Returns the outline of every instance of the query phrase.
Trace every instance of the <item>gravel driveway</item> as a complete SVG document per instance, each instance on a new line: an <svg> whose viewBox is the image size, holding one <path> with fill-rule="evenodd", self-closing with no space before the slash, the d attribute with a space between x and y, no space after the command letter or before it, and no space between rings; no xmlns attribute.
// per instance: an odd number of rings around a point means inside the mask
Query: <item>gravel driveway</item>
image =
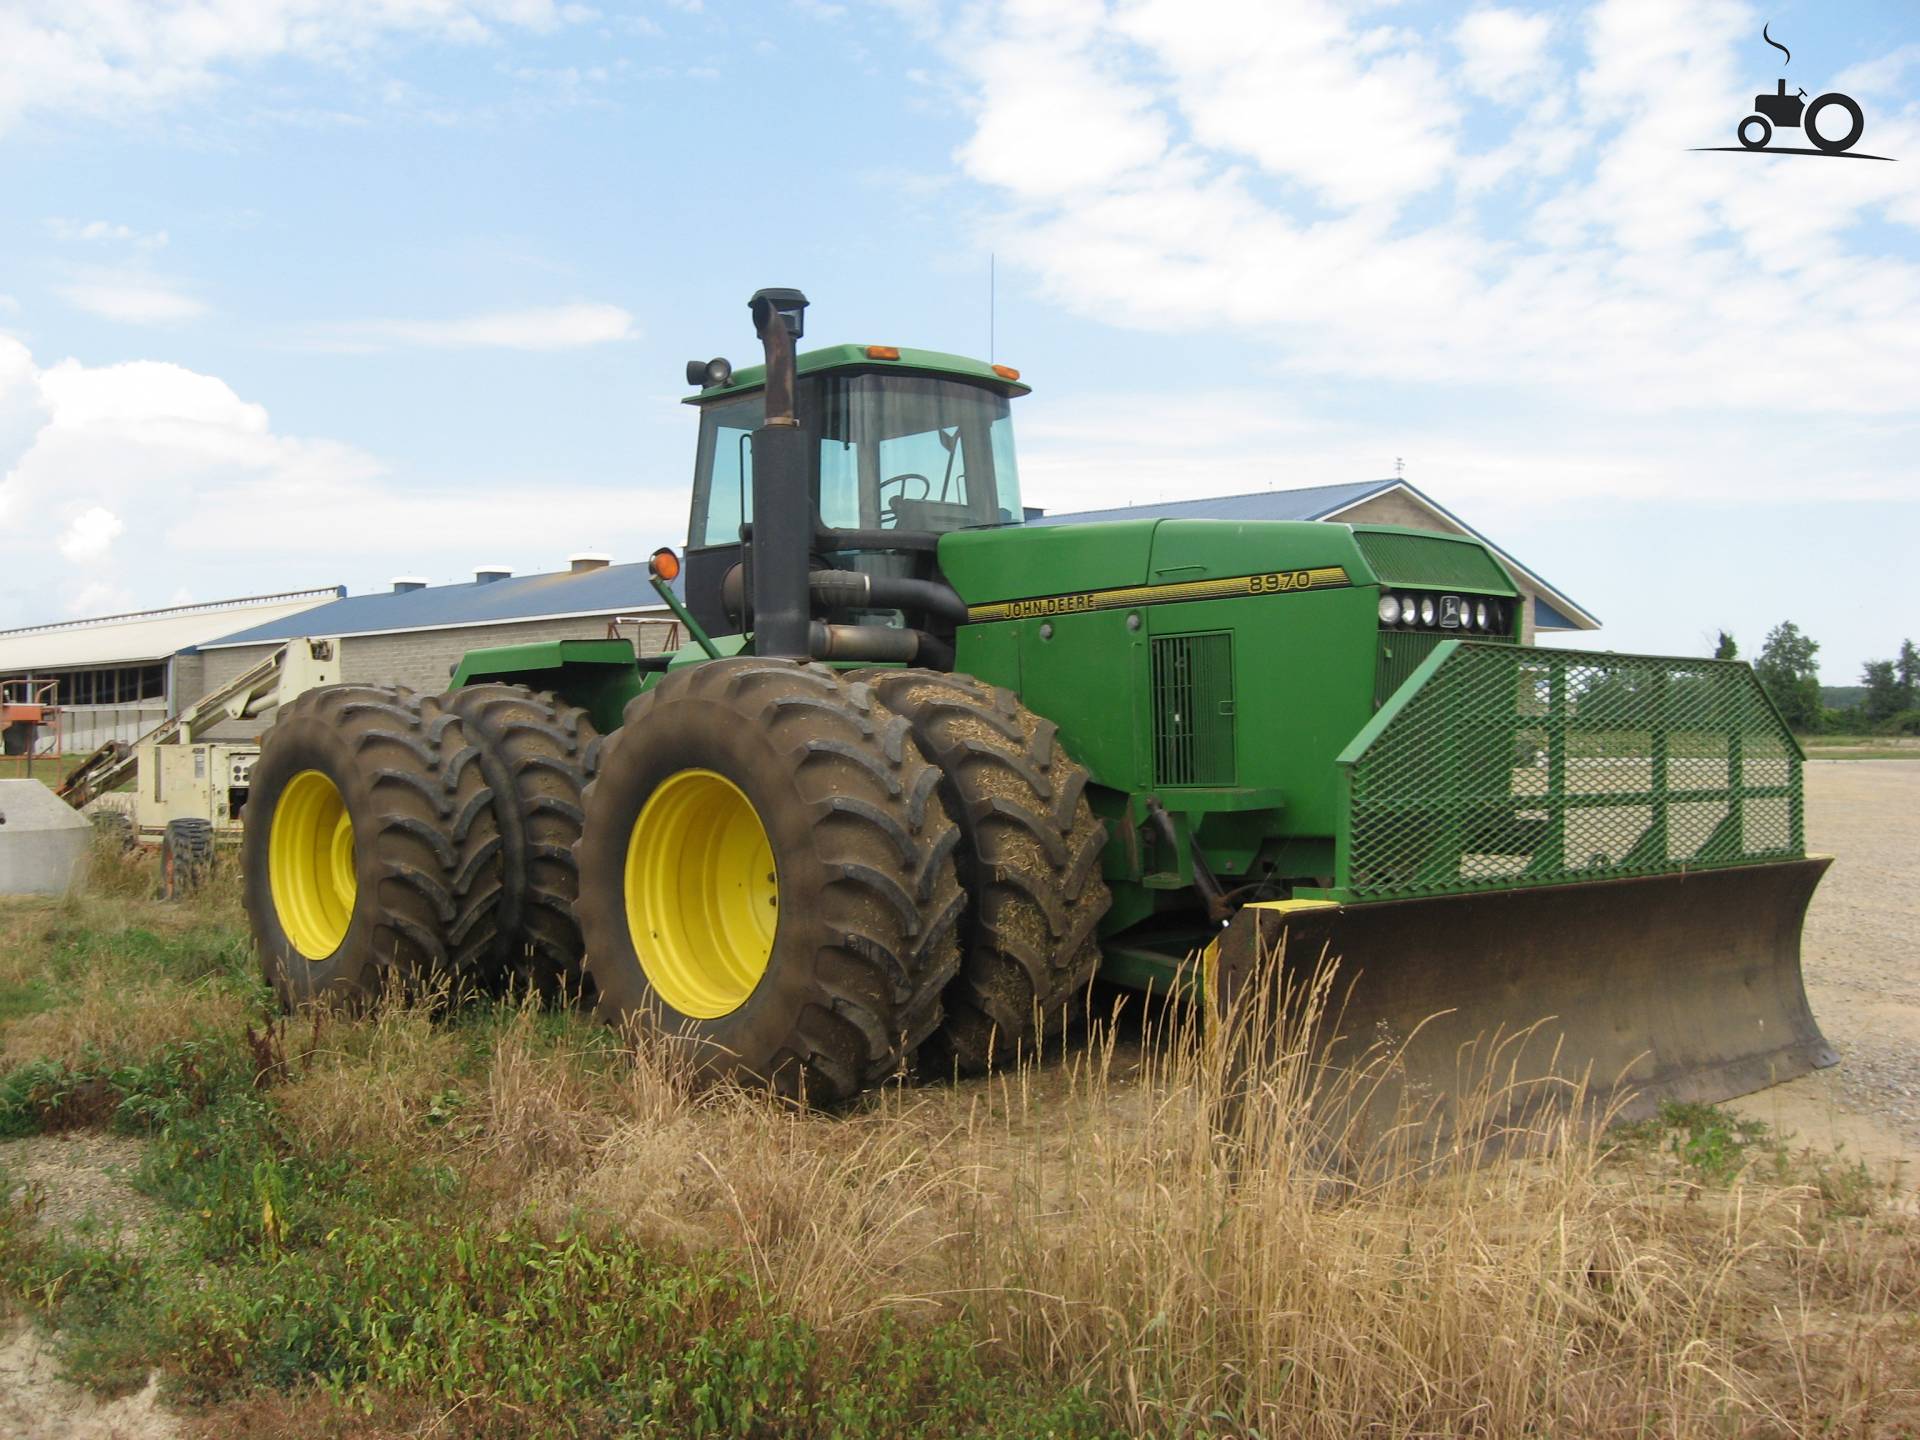
<svg viewBox="0 0 1920 1440"><path fill-rule="evenodd" d="M1735 1108L1773 1122L1812 1143L1839 1141L1874 1160L1908 1159L1920 1172L1920 761L1809 761L1805 769L1807 846L1811 853L1832 854L1836 862L1821 883L1807 918L1803 954L1807 990L1814 1014L1842 1058L1840 1066L1738 1102Z"/></svg>

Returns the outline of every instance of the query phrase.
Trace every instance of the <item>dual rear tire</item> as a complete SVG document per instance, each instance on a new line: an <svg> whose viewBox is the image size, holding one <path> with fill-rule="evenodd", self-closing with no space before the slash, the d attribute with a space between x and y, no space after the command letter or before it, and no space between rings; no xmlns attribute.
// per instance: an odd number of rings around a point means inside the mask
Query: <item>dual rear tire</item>
<svg viewBox="0 0 1920 1440"><path fill-rule="evenodd" d="M571 844L579 829L579 799L598 739L582 713L516 686L484 686L431 698L397 687L340 685L309 691L284 706L252 771L242 846L243 895L266 978L286 1004L362 1004L392 986L408 993L497 991L532 981L549 993L579 993L579 940L572 917Z"/></svg>
<svg viewBox="0 0 1920 1440"><path fill-rule="evenodd" d="M582 996L612 1025L680 1038L700 1075L747 1080L814 1103L836 1103L911 1067L946 1076L1000 1065L1066 1025L1098 965L1097 926L1110 901L1098 868L1106 832L1086 802L1087 773L1063 751L1052 724L1026 711L1011 693L961 676L901 670L844 676L825 667L739 656L670 672L628 706L621 729L602 740L580 712L516 686L484 685L435 699L381 687L337 686L292 701L264 744L245 817L246 900L268 978L286 1002L361 1001L396 981L410 989L429 979L478 990L534 982L550 995Z"/></svg>

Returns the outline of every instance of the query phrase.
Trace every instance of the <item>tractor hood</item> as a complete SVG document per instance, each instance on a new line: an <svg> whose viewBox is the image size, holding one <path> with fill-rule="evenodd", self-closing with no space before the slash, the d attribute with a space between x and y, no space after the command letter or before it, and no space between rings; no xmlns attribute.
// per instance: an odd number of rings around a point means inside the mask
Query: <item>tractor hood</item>
<svg viewBox="0 0 1920 1440"><path fill-rule="evenodd" d="M1262 593L1258 586L1283 589L1375 582L1348 526L1318 522L1245 522L1194 520L1143 520L1074 525L1009 527L957 532L942 537L939 551L940 569L971 607L1010 604L1021 615L1108 607L1105 602L1138 603L1125 593L1143 588L1241 585L1235 593Z"/></svg>
<svg viewBox="0 0 1920 1440"><path fill-rule="evenodd" d="M1217 595L1374 584L1428 586L1510 597L1518 593L1498 560L1479 541L1430 531L1309 521L1142 520L1078 524L1017 526L955 532L941 538L940 569L971 607L1012 605L1020 615L1059 612L1137 603L1126 591L1173 586L1192 591L1224 586Z"/></svg>

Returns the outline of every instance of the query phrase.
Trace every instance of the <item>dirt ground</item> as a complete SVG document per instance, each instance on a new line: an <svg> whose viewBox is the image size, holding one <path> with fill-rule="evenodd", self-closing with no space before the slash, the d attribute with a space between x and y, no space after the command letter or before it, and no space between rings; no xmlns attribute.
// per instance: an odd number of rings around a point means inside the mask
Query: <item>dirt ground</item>
<svg viewBox="0 0 1920 1440"><path fill-rule="evenodd" d="M36 1223L43 1228L135 1248L143 1243L142 1227L151 1223L156 1207L127 1183L142 1158L141 1143L127 1138L82 1133L28 1138L0 1145L0 1154L15 1185L30 1187L39 1202ZM0 1440L171 1440L180 1433L177 1420L160 1406L157 1379L131 1395L99 1398L62 1379L55 1341L41 1330L16 1320L0 1324Z"/></svg>
<svg viewBox="0 0 1920 1440"><path fill-rule="evenodd" d="M1841 1056L1841 1065L1735 1103L1733 1109L1769 1122L1812 1145L1838 1144L1876 1164L1901 1164L1909 1181L1920 1181L1920 763L1905 760L1813 761L1805 768L1806 832L1808 852L1833 855L1836 862L1820 884L1807 919L1802 952L1806 985L1813 1013Z"/></svg>

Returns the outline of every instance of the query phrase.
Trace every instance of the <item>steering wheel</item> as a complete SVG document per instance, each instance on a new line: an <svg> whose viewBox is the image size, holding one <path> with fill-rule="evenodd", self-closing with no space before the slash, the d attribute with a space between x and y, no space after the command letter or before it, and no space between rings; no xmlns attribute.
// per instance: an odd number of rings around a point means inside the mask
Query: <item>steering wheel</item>
<svg viewBox="0 0 1920 1440"><path fill-rule="evenodd" d="M897 501L908 499L926 500L931 494L931 481L926 475L916 472L905 472L883 479L877 488L877 497L881 502L882 508L891 513L892 504ZM907 485L908 481L917 481L921 487L918 496L907 496ZM897 487L898 493L889 501L885 495L889 487ZM889 528L883 521L883 528Z"/></svg>

